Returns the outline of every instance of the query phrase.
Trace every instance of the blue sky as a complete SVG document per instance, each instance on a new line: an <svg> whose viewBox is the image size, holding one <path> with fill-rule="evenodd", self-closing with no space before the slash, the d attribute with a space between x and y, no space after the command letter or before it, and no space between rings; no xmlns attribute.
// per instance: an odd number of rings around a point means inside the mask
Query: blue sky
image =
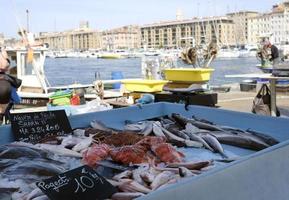
<svg viewBox="0 0 289 200"><path fill-rule="evenodd" d="M79 21L84 20L88 20L91 28L101 30L131 24L143 24L157 22L163 20L170 20L175 19L177 8L182 9L185 18L190 18L197 15L204 16L223 15L229 11L232 12L238 10L254 10L262 12L269 11L273 4L279 3L283 0L194 0L107 0L50 0L46 1L42 0L0 0L0 17L1 21L0 32L9 37L16 35L18 28L16 17L22 26L26 26L26 9L30 10L30 28L32 32L49 31L60 31L78 27Z"/></svg>

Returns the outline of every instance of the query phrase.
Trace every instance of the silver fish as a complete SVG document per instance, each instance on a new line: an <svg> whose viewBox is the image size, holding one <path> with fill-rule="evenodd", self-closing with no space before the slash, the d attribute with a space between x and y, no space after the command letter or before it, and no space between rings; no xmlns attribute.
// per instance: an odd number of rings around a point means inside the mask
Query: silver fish
<svg viewBox="0 0 289 200"><path fill-rule="evenodd" d="M127 170L119 174L117 174L111 178L114 180L119 181L121 179L125 179L123 178L127 179L131 177L132 175L132 171L131 170Z"/></svg>
<svg viewBox="0 0 289 200"><path fill-rule="evenodd" d="M154 181L152 182L150 186L152 190L156 190L158 188L162 185L163 185L169 181L169 180L176 174L169 171L165 171L161 173L156 176Z"/></svg>
<svg viewBox="0 0 289 200"><path fill-rule="evenodd" d="M199 133L199 128L197 132L196 131L196 130L192 124L191 123L187 123L186 125L186 129L183 131L189 136L191 140L197 141L203 144L204 146L204 147L213 152L214 151L203 138L196 134L198 131Z"/></svg>
<svg viewBox="0 0 289 200"><path fill-rule="evenodd" d="M84 137L85 135L85 129L76 129L74 130L73 131L73 135L77 137Z"/></svg>
<svg viewBox="0 0 289 200"><path fill-rule="evenodd" d="M192 134L196 134L200 132L200 129L199 128L195 126L190 123L187 123L185 126L185 130L190 133Z"/></svg>
<svg viewBox="0 0 289 200"><path fill-rule="evenodd" d="M151 121L142 121L140 122L131 124L127 124L124 126L124 130L127 131L137 132L139 134L146 136L152 133L153 129L153 123L155 122Z"/></svg>
<svg viewBox="0 0 289 200"><path fill-rule="evenodd" d="M49 200L49 198L45 195L44 195L31 199L34 200Z"/></svg>
<svg viewBox="0 0 289 200"><path fill-rule="evenodd" d="M26 200L31 200L37 197L44 195L44 193L38 188L35 189L28 194L30 195L28 195Z"/></svg>
<svg viewBox="0 0 289 200"><path fill-rule="evenodd" d="M80 153L67 149L62 146L58 145L41 144L36 144L35 146L41 149L43 149L49 151L58 155L68 156L73 157L81 158L83 156Z"/></svg>
<svg viewBox="0 0 289 200"><path fill-rule="evenodd" d="M120 131L106 126L105 124L100 121L95 120L90 123L91 127L93 127L95 129L104 131L109 132L118 132Z"/></svg>
<svg viewBox="0 0 289 200"><path fill-rule="evenodd" d="M133 179L134 180L138 183L142 185L147 186L143 179L141 177L141 173L149 170L149 165L142 165L136 169L132 171L132 175Z"/></svg>
<svg viewBox="0 0 289 200"><path fill-rule="evenodd" d="M82 139L78 137L75 137L71 135L64 137L62 137L62 140L61 145L65 147L66 148L71 149L77 144L80 142L81 142Z"/></svg>
<svg viewBox="0 0 289 200"><path fill-rule="evenodd" d="M185 167L190 170L199 170L212 164L212 162L210 161L202 161L198 162L194 162L180 163L171 163L167 164L167 167L177 168L181 167ZM193 173L195 173L194 171Z"/></svg>
<svg viewBox="0 0 289 200"><path fill-rule="evenodd" d="M231 145L243 148L254 150L261 150L271 146L262 141L252 137L242 135L238 135L232 134L226 132L220 131L214 131L210 133L211 135L215 136L220 143Z"/></svg>
<svg viewBox="0 0 289 200"><path fill-rule="evenodd" d="M93 141L92 137L87 137L83 139L77 144L72 148L73 151L80 152L86 149L91 145Z"/></svg>
<svg viewBox="0 0 289 200"><path fill-rule="evenodd" d="M119 188L121 191L128 192L140 192L146 194L150 193L151 191L151 190L144 186L140 184L135 181L131 180L131 181L124 182L123 184L119 186ZM126 181L125 179L122 180Z"/></svg>
<svg viewBox="0 0 289 200"><path fill-rule="evenodd" d="M158 136L159 137L164 137L165 138L166 137L161 128L161 124L158 122L154 122L153 125L153 131L154 135Z"/></svg>
<svg viewBox="0 0 289 200"><path fill-rule="evenodd" d="M279 143L280 142L271 136L263 133L261 133L251 129L247 129L247 132L245 133L249 133L254 136L260 139L266 143L267 144L273 146L271 145L275 145Z"/></svg>
<svg viewBox="0 0 289 200"><path fill-rule="evenodd" d="M142 172L140 175L140 176L143 180L145 182L149 184L152 183L155 178L155 175L152 173L148 171L144 171L146 172Z"/></svg>
<svg viewBox="0 0 289 200"><path fill-rule="evenodd" d="M190 147L200 148L203 147L203 144L199 142L188 140L186 140L177 136L173 134L169 131L162 127L161 127L163 132L166 136L172 140L179 141L177 142L182 142L185 146Z"/></svg>
<svg viewBox="0 0 289 200"><path fill-rule="evenodd" d="M116 192L118 193L114 193L111 197L112 200L130 200L140 197L145 195L143 193L135 192Z"/></svg>
<svg viewBox="0 0 289 200"><path fill-rule="evenodd" d="M190 170L185 167L179 167L178 170L179 168L179 173L180 177L188 177L196 175L190 171Z"/></svg>
<svg viewBox="0 0 289 200"><path fill-rule="evenodd" d="M172 116L181 126L186 127L184 126L188 123L190 123L197 127L201 129L204 129L212 131L226 131L221 128L215 125L214 125L207 123L199 121L197 121L194 119L189 119L182 116L178 114L174 114L176 113L172 114Z"/></svg>
<svg viewBox="0 0 289 200"><path fill-rule="evenodd" d="M217 138L209 134L205 134L201 136L215 151L216 152L217 152L223 156L223 157L228 158L228 157L224 152L224 150L222 146L218 140L216 139Z"/></svg>
<svg viewBox="0 0 289 200"><path fill-rule="evenodd" d="M153 131L153 122L149 121L148 121L144 129L139 132L138 134L140 134L146 136L150 135Z"/></svg>

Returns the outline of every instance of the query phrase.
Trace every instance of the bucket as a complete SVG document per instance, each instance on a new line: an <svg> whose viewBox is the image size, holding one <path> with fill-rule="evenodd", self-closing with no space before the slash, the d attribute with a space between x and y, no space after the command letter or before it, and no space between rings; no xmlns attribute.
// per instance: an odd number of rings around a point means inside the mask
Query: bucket
<svg viewBox="0 0 289 200"><path fill-rule="evenodd" d="M245 80L241 82L240 85L240 91L251 91L256 89L256 82L258 81L254 80Z"/></svg>
<svg viewBox="0 0 289 200"><path fill-rule="evenodd" d="M114 80L123 79L124 78L122 72L120 71L113 71L111 74L111 79ZM120 89L121 85L120 81L119 83L114 83L112 87L114 88L112 89Z"/></svg>

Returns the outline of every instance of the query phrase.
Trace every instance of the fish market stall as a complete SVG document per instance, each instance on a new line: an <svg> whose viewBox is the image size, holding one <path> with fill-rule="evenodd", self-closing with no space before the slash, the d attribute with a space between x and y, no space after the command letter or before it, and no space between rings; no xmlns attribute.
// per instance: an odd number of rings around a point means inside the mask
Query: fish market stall
<svg viewBox="0 0 289 200"><path fill-rule="evenodd" d="M118 188L118 192L112 195L111 199L131 199L135 198L144 199L235 199L286 199L289 195L288 185L289 175L289 146L288 119L266 117L212 108L196 106L189 106L187 110L183 104L158 103L140 106L136 106L94 113L90 113L70 117L69 121L74 135L63 136L59 142L53 145L54 140L33 144L13 143L14 137L10 126L0 127L1 140L0 155L0 197L34 199L41 196L45 199L45 195L33 185L34 180L38 181L75 168L85 164L93 168L114 186ZM21 192L15 186L21 186ZM22 172L28 172L24 177Z"/></svg>

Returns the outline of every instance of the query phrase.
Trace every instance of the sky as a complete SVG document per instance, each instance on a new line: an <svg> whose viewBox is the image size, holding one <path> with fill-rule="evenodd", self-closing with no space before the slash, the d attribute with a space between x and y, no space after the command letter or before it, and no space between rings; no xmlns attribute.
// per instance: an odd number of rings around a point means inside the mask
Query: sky
<svg viewBox="0 0 289 200"><path fill-rule="evenodd" d="M26 10L29 10L29 22L30 31L35 33L42 32L62 31L77 28L80 21L87 20L91 28L98 30L103 30L118 27L125 25L134 24L142 25L156 22L175 19L177 9L181 10L185 18L190 18L195 17L223 15L227 13L242 10L250 10L264 12L269 11L273 5L283 0L141 0L52 0L0 0L0 33L4 33L5 37L16 37L19 26L26 27Z"/></svg>

